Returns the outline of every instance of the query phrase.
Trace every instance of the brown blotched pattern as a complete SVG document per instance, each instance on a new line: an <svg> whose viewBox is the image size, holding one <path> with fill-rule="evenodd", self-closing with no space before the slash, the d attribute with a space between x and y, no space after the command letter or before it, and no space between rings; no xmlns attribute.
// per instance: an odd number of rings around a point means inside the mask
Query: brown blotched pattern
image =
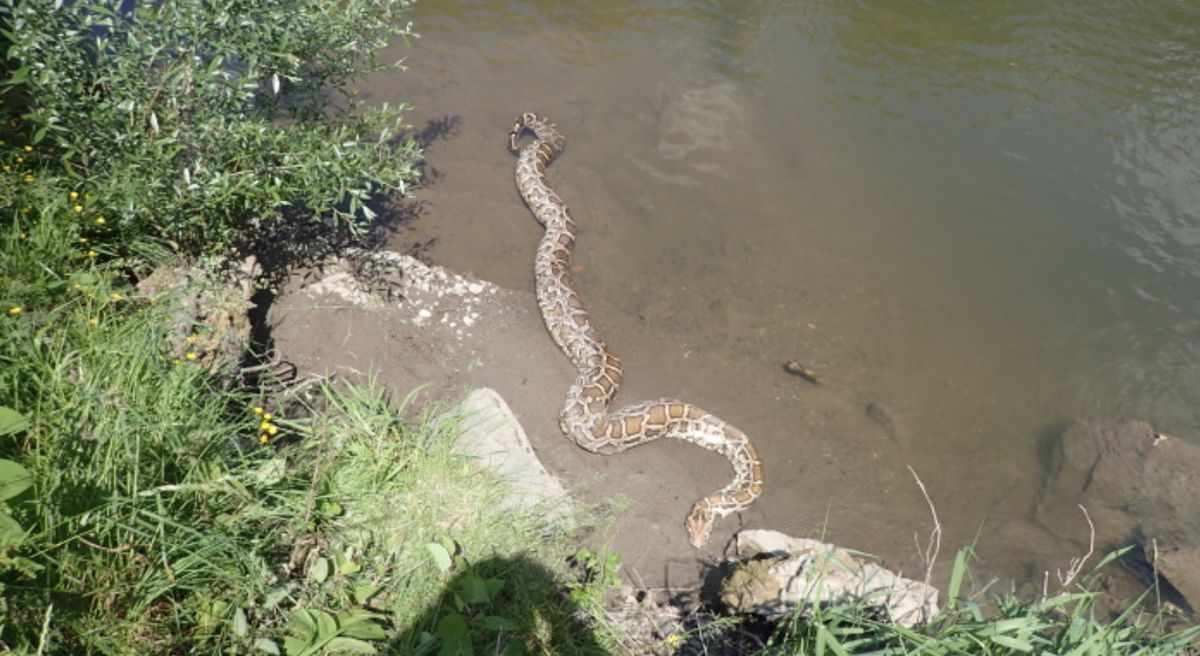
<svg viewBox="0 0 1200 656"><path fill-rule="evenodd" d="M575 225L564 202L543 180L547 166L565 147L565 139L548 120L530 112L518 117L510 132L510 148L519 155L514 178L522 197L545 231L535 258L536 294L543 318L552 337L580 372L567 394L559 422L565 434L586 450L602 454L614 454L661 437L680 439L720 453L731 462L735 473L733 481L716 493L696 501L685 521L690 542L699 549L708 539L714 519L742 510L761 495L763 480L761 464L753 446L744 432L691 404L671 399L641 402L610 413L609 406L621 386L622 370L620 359L600 340L570 279L570 260L575 238ZM518 147L518 140L527 129L537 138L522 149Z"/></svg>

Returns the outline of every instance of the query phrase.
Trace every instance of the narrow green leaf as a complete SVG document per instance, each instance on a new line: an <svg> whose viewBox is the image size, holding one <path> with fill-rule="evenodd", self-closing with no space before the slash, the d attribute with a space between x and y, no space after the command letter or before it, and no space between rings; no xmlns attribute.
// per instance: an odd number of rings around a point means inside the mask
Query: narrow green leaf
<svg viewBox="0 0 1200 656"><path fill-rule="evenodd" d="M309 573L309 579L317 583L322 583L327 580L330 572L330 565L327 558L322 557L315 562Z"/></svg>
<svg viewBox="0 0 1200 656"><path fill-rule="evenodd" d="M382 589L382 586L377 584L370 584L356 586L353 591L353 597L356 603L362 604L367 601Z"/></svg>
<svg viewBox="0 0 1200 656"><path fill-rule="evenodd" d="M507 618L499 616L489 615L482 618L482 622L485 627L494 631L515 631L520 627L517 623Z"/></svg>
<svg viewBox="0 0 1200 656"><path fill-rule="evenodd" d="M443 545L436 543L428 543L424 546L430 554L438 570L442 572L446 572L451 568L452 564L451 555Z"/></svg>
<svg viewBox="0 0 1200 656"><path fill-rule="evenodd" d="M18 463L10 460L0 459L0 501L10 499L22 493L32 485L32 476L27 469Z"/></svg>
<svg viewBox="0 0 1200 656"><path fill-rule="evenodd" d="M11 434L27 429L29 425L29 421L21 414L15 410L4 406L0 406L0 436Z"/></svg>
<svg viewBox="0 0 1200 656"><path fill-rule="evenodd" d="M359 639L347 637L337 637L327 643L326 648L330 653L374 654L378 652L371 644Z"/></svg>
<svg viewBox="0 0 1200 656"><path fill-rule="evenodd" d="M947 608L954 608L960 595L961 586L966 572L966 566L967 548L963 548L957 552L953 566L952 573L946 597Z"/></svg>
<svg viewBox="0 0 1200 656"><path fill-rule="evenodd" d="M25 533L21 525L6 513L0 512L0 549L15 546L21 543L25 537Z"/></svg>
<svg viewBox="0 0 1200 656"><path fill-rule="evenodd" d="M281 652L277 643L272 640L265 638L257 638L254 642L254 646L256 650L275 656L280 656Z"/></svg>
<svg viewBox="0 0 1200 656"><path fill-rule="evenodd" d="M249 623L244 609L239 607L234 611L233 625L234 635L240 638L246 638L249 634Z"/></svg>
<svg viewBox="0 0 1200 656"><path fill-rule="evenodd" d="M995 643L1005 647L1019 651L1023 653L1028 653L1034 651L1034 646L1027 642L1014 637L1001 635L995 635L990 638Z"/></svg>

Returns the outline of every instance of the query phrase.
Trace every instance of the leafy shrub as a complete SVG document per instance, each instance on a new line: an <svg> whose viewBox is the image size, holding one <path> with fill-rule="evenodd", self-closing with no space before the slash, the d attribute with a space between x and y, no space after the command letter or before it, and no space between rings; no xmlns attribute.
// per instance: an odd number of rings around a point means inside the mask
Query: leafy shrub
<svg viewBox="0 0 1200 656"><path fill-rule="evenodd" d="M77 215L89 236L117 253L144 239L164 240L189 253L227 249L239 229L267 224L292 211L353 221L371 216L361 203L372 194L399 189L415 179L416 147L406 143L398 154L393 144L402 106L359 111L350 86L356 77L381 67L374 53L392 38L410 36L410 28L399 20L409 0L310 0L138 2L115 0L69 3L40 0L0 1L0 46L4 46L3 125L10 145L29 146L28 165L61 169L79 198Z"/></svg>

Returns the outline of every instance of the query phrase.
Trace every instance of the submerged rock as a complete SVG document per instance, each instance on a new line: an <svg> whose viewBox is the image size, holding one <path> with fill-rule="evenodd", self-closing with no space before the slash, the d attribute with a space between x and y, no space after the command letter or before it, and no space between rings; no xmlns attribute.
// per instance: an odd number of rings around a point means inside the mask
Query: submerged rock
<svg viewBox="0 0 1200 656"><path fill-rule="evenodd" d="M862 561L837 546L809 539L795 538L776 531L762 530L740 531L735 538L737 556L742 560L722 582L721 601L732 610L741 613L753 613L773 620L792 614L798 606L805 615L817 604L835 605L860 604L870 613L890 622L908 627L925 623L937 613L938 590L926 584L901 577L873 563Z"/></svg>
<svg viewBox="0 0 1200 656"><path fill-rule="evenodd" d="M1169 598L1176 591L1183 599L1167 599L1189 610L1200 607L1200 506L1195 502L1200 496L1200 447L1159 432L1146 422L1092 419L1077 421L1064 432L1053 450L1039 508L1045 524L1055 527L1048 517L1062 512L1065 504L1086 506L1095 527L1097 544L1103 547L1138 546L1132 557L1144 559L1145 569L1129 558L1125 561L1133 573L1152 583L1156 577L1170 583L1163 586Z"/></svg>

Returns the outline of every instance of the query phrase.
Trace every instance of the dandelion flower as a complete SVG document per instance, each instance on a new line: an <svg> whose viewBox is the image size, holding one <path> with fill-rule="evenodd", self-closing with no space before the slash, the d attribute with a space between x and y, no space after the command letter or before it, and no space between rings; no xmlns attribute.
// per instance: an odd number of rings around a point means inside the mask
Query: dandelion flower
<svg viewBox="0 0 1200 656"><path fill-rule="evenodd" d="M260 443L264 443L264 444L268 442L268 436L265 434L260 434L258 439Z"/></svg>
<svg viewBox="0 0 1200 656"><path fill-rule="evenodd" d="M264 420L268 420L272 419L273 416L269 413L264 413L262 416Z"/></svg>
<svg viewBox="0 0 1200 656"><path fill-rule="evenodd" d="M267 434L271 436L275 436L278 432L278 427L274 425L269 425L266 430Z"/></svg>
<svg viewBox="0 0 1200 656"><path fill-rule="evenodd" d="M13 306L8 309L8 313L11 315L15 315L19 314L24 310L18 306Z"/></svg>
<svg viewBox="0 0 1200 656"><path fill-rule="evenodd" d="M252 412L257 415L261 415L264 414L264 409L261 407L256 406L252 408Z"/></svg>
<svg viewBox="0 0 1200 656"><path fill-rule="evenodd" d="M191 351L185 354L185 358L190 361L195 361L198 357L198 353Z"/></svg>
<svg viewBox="0 0 1200 656"><path fill-rule="evenodd" d="M264 421L258 426L260 430L264 431L268 430L271 426L272 425L268 422Z"/></svg>

